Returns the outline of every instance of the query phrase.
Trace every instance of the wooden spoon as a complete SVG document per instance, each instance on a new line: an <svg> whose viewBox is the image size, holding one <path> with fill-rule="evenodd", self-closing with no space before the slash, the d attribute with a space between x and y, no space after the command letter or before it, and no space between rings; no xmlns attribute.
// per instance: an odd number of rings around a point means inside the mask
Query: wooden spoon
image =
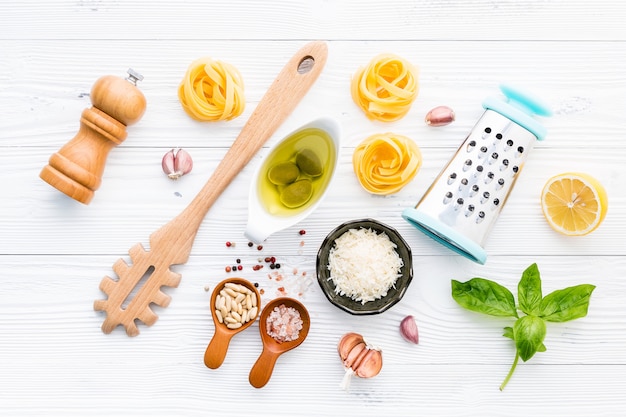
<svg viewBox="0 0 626 417"><path fill-rule="evenodd" d="M260 309L260 305L261 299L258 290L248 281L242 278L229 278L219 283L215 288L212 294L210 302L211 311L215 327L215 332L205 352L204 359L204 363L208 368L215 369L222 365L226 355L230 341L234 335L250 327L256 320L258 313L252 318L237 329L231 329L227 327L225 323L220 323L216 313L216 299L222 289L224 289L226 283L232 283L242 285L251 290L256 297L256 301L257 309Z"/></svg>
<svg viewBox="0 0 626 417"><path fill-rule="evenodd" d="M160 290L162 286L177 287L182 276L170 270L170 265L187 263L197 231L209 209L229 184L293 110L318 77L327 59L327 47L325 42L310 42L299 50L286 64L255 109L241 132L207 182L189 205L175 218L150 235L150 251L146 250L140 242L128 251L133 264L127 264L121 257L113 266L113 270L119 277L118 281L106 276L101 280L100 289L108 295L108 299L94 301L94 309L108 313L102 325L102 332L110 333L120 324L124 326L129 337L139 335L136 319L150 326L159 318L149 305L153 303L165 308L172 298ZM125 307L125 302L145 275L144 283Z"/></svg>
<svg viewBox="0 0 626 417"><path fill-rule="evenodd" d="M276 362L279 356L286 352L295 348L301 344L307 336L310 328L310 318L307 310L300 302L294 299L285 297L279 297L268 303L261 313L259 326L261 337L263 344L263 349L261 354L255 363L249 375L249 383L256 388L260 388L266 385L272 374ZM291 341L279 342L267 333L267 318L274 309L282 304L298 310L303 323L303 326L299 333L298 339Z"/></svg>

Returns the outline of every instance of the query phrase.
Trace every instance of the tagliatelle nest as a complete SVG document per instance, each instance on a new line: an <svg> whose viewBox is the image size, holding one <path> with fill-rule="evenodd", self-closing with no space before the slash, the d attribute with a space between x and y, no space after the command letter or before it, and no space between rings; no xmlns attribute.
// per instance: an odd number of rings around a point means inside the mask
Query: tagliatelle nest
<svg viewBox="0 0 626 417"><path fill-rule="evenodd" d="M356 147L353 154L353 168L362 186L368 191L375 194L386 195L397 192L413 179L422 165L422 157L420 149L415 142L408 137L391 133L371 135Z"/></svg>
<svg viewBox="0 0 626 417"><path fill-rule="evenodd" d="M238 70L230 64L205 57L192 62L178 88L178 96L184 110L193 118L200 121L208 121L229 120L241 115L245 107L244 88L243 80Z"/></svg>
<svg viewBox="0 0 626 417"><path fill-rule="evenodd" d="M372 59L368 65L359 69L354 76L351 83L351 92L353 100L364 111L368 118L388 122L395 121L407 114L418 94L419 86L417 69L410 63L404 59L394 54L381 54Z"/></svg>

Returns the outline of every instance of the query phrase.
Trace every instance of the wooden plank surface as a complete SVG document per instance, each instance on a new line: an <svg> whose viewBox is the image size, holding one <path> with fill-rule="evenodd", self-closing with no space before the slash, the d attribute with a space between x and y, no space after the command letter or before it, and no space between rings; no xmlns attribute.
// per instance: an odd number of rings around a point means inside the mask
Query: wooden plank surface
<svg viewBox="0 0 626 417"><path fill-rule="evenodd" d="M259 2L236 0L228 2L193 0L181 4L160 0L125 2L113 0L87 0L46 2L38 0L4 1L0 7L6 23L1 30L2 38L23 39L161 39L280 40L321 38L325 39L386 40L408 39L412 40L441 39L460 41L471 40L517 40L522 39L547 40L624 40L625 36L622 26L623 6L619 0L602 0L591 3L584 0L557 1L535 0L475 0L463 2L394 0L383 2L365 2L354 0L335 2L328 0L279 0Z"/></svg>
<svg viewBox="0 0 626 417"><path fill-rule="evenodd" d="M620 416L626 404L626 313L622 304L626 293L626 194L624 187L626 81L626 32L622 28L626 7L619 1L364 1L249 1L121 2L113 0L0 1L0 164L4 173L0 186L0 341L0 415L15 416L153 415L172 416L228 415L233 412L272 416L354 415L503 416ZM294 112L226 190L204 219L188 262L173 269L182 274L180 287L164 290L173 298L168 308L155 308L160 320L131 339L120 328L106 336L99 330L104 316L92 309L94 300L104 297L97 284L137 241L147 245L149 235L183 210L209 177L280 69L293 53L310 39L328 40L330 57L321 77ZM535 147L486 245L489 258L484 267L457 256L419 233L399 216L404 208L415 206L482 113L482 99L495 94L500 81L514 82L537 91L556 113L544 122L550 134ZM324 203L302 223L270 236L261 252L246 245L247 196L254 170L272 144L297 127L323 114L337 119L344 128L338 170ZM398 229L413 249L415 278L403 301L383 315L365 318L350 316L329 304L315 281L315 255L325 235L342 221L373 217ZM211 288L228 275L223 268L240 258L245 268L242 275L264 288L264 303L277 295L279 286L306 305L311 315L311 333L301 347L280 358L269 385L257 391L247 383L248 372L261 351L258 324L235 338L222 368L207 370L201 359L214 330L208 307ZM37 177L50 156L76 133L81 110L89 106L90 85L103 74L123 75L130 66L146 77L139 85L149 104L143 120L128 129L128 139L110 153L100 189L89 207L73 202ZM514 357L513 345L500 334L507 321L487 318L463 310L450 298L450 279L493 278L514 291L522 270L535 261L540 266L545 292L580 283L596 284L587 318L548 326L547 351L521 363L505 392L497 390ZM398 53L420 68L420 95L407 116L396 123L370 122L350 99L349 82L356 69L381 52ZM542 216L538 195L550 175L573 170L591 173L606 186L611 204L605 222L591 236L569 239L552 232ZM175 91L189 62L201 56L210 56L235 64L244 78L247 105L243 115L229 122L201 123L191 120L180 107ZM372 196L360 187L351 167L352 150L368 135L389 130L412 137L423 151L424 165L414 180L399 193L386 197ZM344 373L335 350L340 336L347 331L359 331L384 348L384 370L373 380L354 380L348 393L338 387ZM161 172L160 161L165 151L180 145L194 157L193 172L174 183ZM458 119L448 127L433 129L423 123L425 112L442 103L455 109ZM401 340L397 326L408 313L417 317L421 343L415 347ZM278 257L284 278L250 268L264 256Z"/></svg>

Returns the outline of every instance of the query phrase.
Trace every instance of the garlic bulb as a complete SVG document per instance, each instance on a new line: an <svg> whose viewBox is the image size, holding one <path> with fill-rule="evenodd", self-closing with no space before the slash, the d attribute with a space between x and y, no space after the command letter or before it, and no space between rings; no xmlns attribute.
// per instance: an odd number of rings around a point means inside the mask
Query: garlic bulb
<svg viewBox="0 0 626 417"><path fill-rule="evenodd" d="M167 174L170 179L177 179L182 176L189 173L192 169L193 165L192 159L188 152L182 149L172 149L165 154L162 159L162 170Z"/></svg>
<svg viewBox="0 0 626 417"><path fill-rule="evenodd" d="M376 376L381 371L382 365L382 350L369 344L364 340L363 336L357 333L350 332L345 334L338 343L338 353L346 371L344 377L340 386L346 390L349 388L351 376L354 375L361 378L370 378Z"/></svg>

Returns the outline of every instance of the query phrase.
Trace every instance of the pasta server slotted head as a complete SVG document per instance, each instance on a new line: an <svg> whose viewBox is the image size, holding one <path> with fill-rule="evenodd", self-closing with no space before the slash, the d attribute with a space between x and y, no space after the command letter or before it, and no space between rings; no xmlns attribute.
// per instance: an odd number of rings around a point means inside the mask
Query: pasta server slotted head
<svg viewBox="0 0 626 417"><path fill-rule="evenodd" d="M543 140L547 131L533 116L550 116L551 110L536 98L512 86L502 84L501 88L504 98L489 97L482 103L485 111L452 158L415 207L405 209L402 214L403 218L430 237L458 253L480 264L484 264L487 257L484 244L510 193L536 140Z"/></svg>

